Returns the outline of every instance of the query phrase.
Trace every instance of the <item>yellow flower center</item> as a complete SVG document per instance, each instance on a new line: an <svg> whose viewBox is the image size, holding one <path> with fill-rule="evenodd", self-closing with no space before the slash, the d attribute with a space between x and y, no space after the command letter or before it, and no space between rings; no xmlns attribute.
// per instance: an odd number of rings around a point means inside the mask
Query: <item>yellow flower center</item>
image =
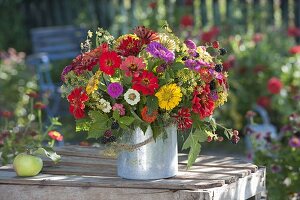
<svg viewBox="0 0 300 200"><path fill-rule="evenodd" d="M130 93L132 94L129 94L128 98L131 100L135 100L136 99L136 95L134 93Z"/></svg>

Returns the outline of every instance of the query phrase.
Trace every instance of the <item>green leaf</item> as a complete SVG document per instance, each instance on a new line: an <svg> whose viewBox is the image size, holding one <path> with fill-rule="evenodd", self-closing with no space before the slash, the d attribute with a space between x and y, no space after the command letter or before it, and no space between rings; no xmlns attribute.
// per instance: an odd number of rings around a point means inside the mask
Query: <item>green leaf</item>
<svg viewBox="0 0 300 200"><path fill-rule="evenodd" d="M62 126L62 123L60 122L58 117L52 117L51 119L50 117L51 124L55 126Z"/></svg>
<svg viewBox="0 0 300 200"><path fill-rule="evenodd" d="M172 70L177 71L186 67L185 66L182 62L177 62L175 63L171 66L171 68Z"/></svg>
<svg viewBox="0 0 300 200"><path fill-rule="evenodd" d="M148 96L147 99L146 103L148 110L148 114L151 114L152 112L157 110L158 108L158 98L155 96Z"/></svg>
<svg viewBox="0 0 300 200"><path fill-rule="evenodd" d="M130 110L131 114L135 117L134 118L140 122L144 122L135 112L131 107Z"/></svg>
<svg viewBox="0 0 300 200"><path fill-rule="evenodd" d="M119 119L119 123L123 124L127 126L131 125L134 121L136 119L134 117L124 116L125 117L120 117Z"/></svg>
<svg viewBox="0 0 300 200"><path fill-rule="evenodd" d="M80 119L76 120L76 132L83 131L89 131L91 124L91 120L88 118L82 118L84 119Z"/></svg>
<svg viewBox="0 0 300 200"><path fill-rule="evenodd" d="M162 128L157 124L156 123L152 125L151 128L153 133L153 137L155 141L157 140L155 139L163 133L163 132Z"/></svg>
<svg viewBox="0 0 300 200"><path fill-rule="evenodd" d="M119 120L120 116L120 114L118 110L114 110L113 113L113 117L115 120Z"/></svg>
<svg viewBox="0 0 300 200"><path fill-rule="evenodd" d="M38 155L50 158L50 159L56 163L60 161L61 160L61 156L56 153L56 152L47 150L44 148L40 147L35 151L34 150L33 155Z"/></svg>
<svg viewBox="0 0 300 200"><path fill-rule="evenodd" d="M194 143L191 148L188 155L188 159L187 168L190 168L196 160L198 156L201 151L201 144L199 143Z"/></svg>
<svg viewBox="0 0 300 200"><path fill-rule="evenodd" d="M109 120L108 116L104 113L102 113L98 111L91 111L90 110L89 115L92 120L92 123L91 123L88 134L88 138L96 138L96 139L102 136L104 132L105 131L110 128L109 127L108 124Z"/></svg>
<svg viewBox="0 0 300 200"><path fill-rule="evenodd" d="M193 123L193 127L197 129L202 129L200 128L204 125L203 124L200 119L198 114L192 113L191 116Z"/></svg>

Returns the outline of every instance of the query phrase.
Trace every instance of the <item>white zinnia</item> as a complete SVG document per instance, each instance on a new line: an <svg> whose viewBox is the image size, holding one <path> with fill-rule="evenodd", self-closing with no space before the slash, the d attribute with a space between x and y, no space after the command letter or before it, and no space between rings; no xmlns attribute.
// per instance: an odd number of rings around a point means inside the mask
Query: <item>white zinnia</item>
<svg viewBox="0 0 300 200"><path fill-rule="evenodd" d="M127 103L131 105L133 105L137 104L140 100L140 96L139 92L133 89L128 89L126 93L124 94L124 98Z"/></svg>
<svg viewBox="0 0 300 200"><path fill-rule="evenodd" d="M108 113L110 112L112 108L109 102L102 98L102 99L99 100L100 105L99 106L99 107L103 112Z"/></svg>

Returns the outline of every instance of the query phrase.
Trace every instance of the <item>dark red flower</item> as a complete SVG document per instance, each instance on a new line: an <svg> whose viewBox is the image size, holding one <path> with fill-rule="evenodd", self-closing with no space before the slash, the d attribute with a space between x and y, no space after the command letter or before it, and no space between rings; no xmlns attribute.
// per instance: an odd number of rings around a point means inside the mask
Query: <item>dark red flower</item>
<svg viewBox="0 0 300 200"><path fill-rule="evenodd" d="M177 126L178 129L180 130L184 130L188 129L192 127L192 122L190 109L186 108L181 108L180 110L179 108L177 115L175 115Z"/></svg>
<svg viewBox="0 0 300 200"><path fill-rule="evenodd" d="M214 74L210 73L209 68L205 67L201 67L199 70L200 76L202 80L206 83L210 83L213 79L213 75Z"/></svg>
<svg viewBox="0 0 300 200"><path fill-rule="evenodd" d="M296 46L291 47L289 51L289 53L294 54L299 54L300 52L300 45L296 45Z"/></svg>
<svg viewBox="0 0 300 200"><path fill-rule="evenodd" d="M157 6L157 2L155 1L153 1L148 4L148 5L151 9L155 9Z"/></svg>
<svg viewBox="0 0 300 200"><path fill-rule="evenodd" d="M13 114L13 113L9 111L1 111L1 113L0 113L3 118L11 118Z"/></svg>
<svg viewBox="0 0 300 200"><path fill-rule="evenodd" d="M289 27L287 32L288 36L293 37L300 37L300 28L296 27Z"/></svg>
<svg viewBox="0 0 300 200"><path fill-rule="evenodd" d="M99 60L99 56L103 53L108 51L108 47L107 43L103 43L102 45L89 52L84 53L79 55L74 59L73 60L71 64L68 68L69 71L64 72L64 76L70 71L72 70L73 71L78 75L82 74L83 72L87 70L91 71L96 64L97 64Z"/></svg>
<svg viewBox="0 0 300 200"><path fill-rule="evenodd" d="M214 102L212 98L211 99L209 84L208 84L203 87L199 86L196 87L193 93L192 106L192 108L193 112L198 113L201 120L202 119L210 116L213 114L214 106Z"/></svg>
<svg viewBox="0 0 300 200"><path fill-rule="evenodd" d="M218 41L213 41L212 43L212 47L216 49L219 49L220 46Z"/></svg>
<svg viewBox="0 0 300 200"><path fill-rule="evenodd" d="M210 43L219 35L220 31L221 30L217 27L215 26L213 27L208 31L202 33L201 37L201 41L204 43Z"/></svg>
<svg viewBox="0 0 300 200"><path fill-rule="evenodd" d="M46 108L46 104L43 104L45 103L38 101L40 102L36 102L34 105L34 108L39 110L44 109Z"/></svg>
<svg viewBox="0 0 300 200"><path fill-rule="evenodd" d="M144 26L139 26L135 28L133 32L141 39L143 45L144 44L148 44L152 41L158 41L159 39L159 37L157 33L152 30L147 28Z"/></svg>
<svg viewBox="0 0 300 200"><path fill-rule="evenodd" d="M142 43L140 39L133 38L132 36L128 36L123 38L122 38L118 47L117 48L118 53L123 56L125 57L132 56L137 56L140 52L143 44Z"/></svg>
<svg viewBox="0 0 300 200"><path fill-rule="evenodd" d="M121 61L121 59L119 55L114 51L107 51L109 52L104 52L100 57L99 62L100 66L100 70L109 75L114 75L116 69L120 67Z"/></svg>
<svg viewBox="0 0 300 200"><path fill-rule="evenodd" d="M263 34L261 33L255 33L252 39L256 44L262 41L263 39Z"/></svg>
<svg viewBox="0 0 300 200"><path fill-rule="evenodd" d="M147 95L153 95L156 89L159 87L158 82L158 78L151 72L144 70L141 75L137 77L133 77L132 81L133 85L132 88L138 91L142 92L142 94Z"/></svg>
<svg viewBox="0 0 300 200"><path fill-rule="evenodd" d="M85 106L84 102L88 101L89 98L85 91L81 88L75 88L75 89L71 91L67 98L70 104L69 109L69 110L74 116L77 119L83 118L85 115L85 114L84 110Z"/></svg>
<svg viewBox="0 0 300 200"><path fill-rule="evenodd" d="M269 92L273 94L277 94L281 91L282 87L283 86L281 81L279 81L281 80L275 77L271 77L273 78L269 79L267 87Z"/></svg>
<svg viewBox="0 0 300 200"><path fill-rule="evenodd" d="M223 62L223 68L226 72L227 71L233 67L235 63L235 59L236 60L234 55L230 55L227 59L227 60Z"/></svg>
<svg viewBox="0 0 300 200"><path fill-rule="evenodd" d="M257 74L261 72L265 71L265 70L267 67L266 66L261 64L257 64L254 68L253 71L256 75Z"/></svg>
<svg viewBox="0 0 300 200"><path fill-rule="evenodd" d="M258 98L256 103L261 106L267 108L270 106L271 102L270 98L266 96L262 96Z"/></svg>
<svg viewBox="0 0 300 200"><path fill-rule="evenodd" d="M186 6L192 6L194 1L195 0L185 0L184 3Z"/></svg>
<svg viewBox="0 0 300 200"><path fill-rule="evenodd" d="M191 15L186 15L182 16L180 21L180 25L185 28L188 27L192 27L194 23L193 16Z"/></svg>
<svg viewBox="0 0 300 200"><path fill-rule="evenodd" d="M32 98L38 98L38 96L39 96L37 92L33 91L26 94L28 95L28 96Z"/></svg>

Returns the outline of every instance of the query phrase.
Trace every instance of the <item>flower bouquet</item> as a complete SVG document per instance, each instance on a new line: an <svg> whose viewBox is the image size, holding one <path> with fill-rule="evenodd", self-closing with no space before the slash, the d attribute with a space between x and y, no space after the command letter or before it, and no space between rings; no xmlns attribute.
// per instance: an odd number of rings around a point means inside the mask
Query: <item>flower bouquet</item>
<svg viewBox="0 0 300 200"><path fill-rule="evenodd" d="M205 46L198 46L191 40L182 41L174 35L166 23L158 33L143 26L136 27L132 33L123 35L115 39L106 31L99 28L94 34L89 30L86 42L81 44L82 53L75 58L70 65L66 66L62 73L61 77L64 83L62 87L63 95L68 100L70 105L69 109L76 119L76 131L88 131L88 138L100 138L102 143L111 145L116 149L120 147L128 150L120 138L139 128L146 134L147 129L151 129L153 140L157 141L159 137L166 138L165 127L173 126L180 132L189 134L183 146L184 150L190 148L190 152L188 156L188 166L192 165L199 153L201 147L200 142L216 140L221 142L224 138L216 133L217 127L222 127L226 136L236 142L238 141L237 131L234 132L216 123L212 116L215 109L223 104L227 99L228 94L227 73L223 71L221 62L217 57L225 54L226 50L220 47L217 41ZM151 140L147 140L138 144L140 146L146 145Z"/></svg>

